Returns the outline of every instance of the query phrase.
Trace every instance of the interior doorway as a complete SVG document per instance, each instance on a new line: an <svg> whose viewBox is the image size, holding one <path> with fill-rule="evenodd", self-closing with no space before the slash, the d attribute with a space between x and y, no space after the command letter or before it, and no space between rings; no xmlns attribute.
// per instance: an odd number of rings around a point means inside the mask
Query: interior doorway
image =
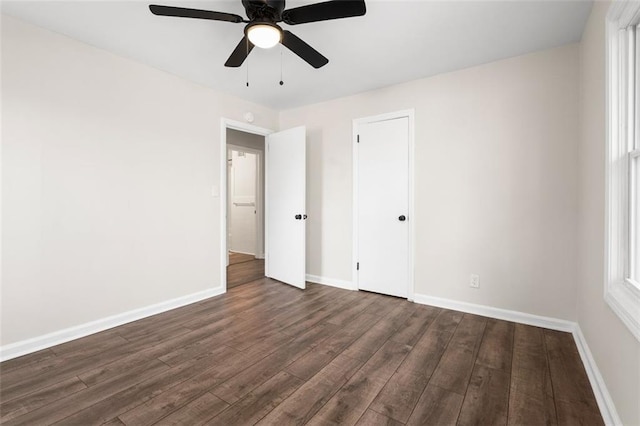
<svg viewBox="0 0 640 426"><path fill-rule="evenodd" d="M394 113L354 120L354 157L354 219L354 264L353 277L358 289L404 298L413 299L413 187L413 110Z"/></svg>
<svg viewBox="0 0 640 426"><path fill-rule="evenodd" d="M263 200L264 186L263 167L262 162L264 157L262 151L229 144L227 152L227 234L228 248L230 252L254 256L258 258L264 258L264 247Z"/></svg>
<svg viewBox="0 0 640 426"><path fill-rule="evenodd" d="M226 175L226 250L227 254L226 281L228 289L257 280L265 276L264 260L265 256L264 195L265 170L264 163L265 140L264 136L230 128L226 128L226 158L227 162Z"/></svg>
<svg viewBox="0 0 640 426"><path fill-rule="evenodd" d="M228 196L229 167L228 159L233 159L233 152L229 158L228 148L245 145L232 140L235 135L243 137L259 135L261 144L244 147L238 150L248 152L255 149L263 160L257 168L264 171L261 195L257 196L255 202L257 206L263 206L263 210L257 209L256 214L260 219L257 223L257 229L262 224L263 231L257 234L257 242L262 238L263 250L257 249L257 261L264 255L264 270L260 275L302 289L306 288L306 252L305 241L307 213L305 208L306 194L306 128L302 126L277 132L244 123L221 118L220 186L213 186L212 195L220 198L221 282L225 289L229 288L227 274L230 266L228 224L229 210L232 204Z"/></svg>

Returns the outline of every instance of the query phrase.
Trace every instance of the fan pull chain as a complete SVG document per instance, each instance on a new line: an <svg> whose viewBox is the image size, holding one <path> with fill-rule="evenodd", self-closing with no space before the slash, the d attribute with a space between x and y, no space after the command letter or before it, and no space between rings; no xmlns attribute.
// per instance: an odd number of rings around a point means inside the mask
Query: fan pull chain
<svg viewBox="0 0 640 426"><path fill-rule="evenodd" d="M284 85L283 78L283 54L282 45L280 45L280 67L280 83L279 81L280 86Z"/></svg>
<svg viewBox="0 0 640 426"><path fill-rule="evenodd" d="M246 42L246 50L247 54L246 59L246 87L249 87L249 61L248 57L249 53L249 41L247 37Z"/></svg>

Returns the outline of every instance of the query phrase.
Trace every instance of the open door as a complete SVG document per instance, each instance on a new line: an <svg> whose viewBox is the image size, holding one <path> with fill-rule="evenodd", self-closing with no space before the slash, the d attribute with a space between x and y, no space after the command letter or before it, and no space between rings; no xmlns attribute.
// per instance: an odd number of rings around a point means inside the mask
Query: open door
<svg viewBox="0 0 640 426"><path fill-rule="evenodd" d="M305 289L306 257L305 243L306 197L306 130L304 126L266 135L266 210L266 252L265 275L269 277L302 289Z"/></svg>

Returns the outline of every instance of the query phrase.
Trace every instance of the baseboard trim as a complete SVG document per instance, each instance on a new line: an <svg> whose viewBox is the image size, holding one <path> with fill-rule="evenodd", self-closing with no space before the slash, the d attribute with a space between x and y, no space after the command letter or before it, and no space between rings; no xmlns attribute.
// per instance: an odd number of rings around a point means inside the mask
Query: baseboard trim
<svg viewBox="0 0 640 426"><path fill-rule="evenodd" d="M353 286L352 282L324 277L319 276L310 274L306 274L306 281L318 284L325 285L347 290L358 290Z"/></svg>
<svg viewBox="0 0 640 426"><path fill-rule="evenodd" d="M414 302L424 304L469 313L535 326L566 332L573 332L576 323L570 321L509 310L494 307L463 302L420 294L414 294Z"/></svg>
<svg viewBox="0 0 640 426"><path fill-rule="evenodd" d="M4 361L64 343L147 317L174 309L225 293L224 287L217 287L166 301L156 304L107 317L47 334L0 347L0 361Z"/></svg>
<svg viewBox="0 0 640 426"><path fill-rule="evenodd" d="M610 425L622 425L615 406L578 323L570 321L509 310L430 296L416 293L413 298L416 303L434 306L504 320L550 329L572 333L575 342L595 396L605 424Z"/></svg>
<svg viewBox="0 0 640 426"><path fill-rule="evenodd" d="M601 413L601 414L606 425L621 425L623 424L618 414L610 394L594 359L584 336L579 325L576 322L573 332L575 342L587 374Z"/></svg>
<svg viewBox="0 0 640 426"><path fill-rule="evenodd" d="M229 250L229 253L240 254L249 255L253 256L257 258L258 256L255 255L255 253L243 252L241 251Z"/></svg>

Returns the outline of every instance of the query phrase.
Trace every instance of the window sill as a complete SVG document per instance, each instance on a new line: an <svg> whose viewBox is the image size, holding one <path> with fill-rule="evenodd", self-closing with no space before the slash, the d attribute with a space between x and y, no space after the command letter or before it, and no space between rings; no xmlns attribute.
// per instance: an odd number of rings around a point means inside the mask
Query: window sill
<svg viewBox="0 0 640 426"><path fill-rule="evenodd" d="M625 281L610 284L605 294L605 299L608 305L627 327L638 341L640 341L640 297L636 288L631 284Z"/></svg>

